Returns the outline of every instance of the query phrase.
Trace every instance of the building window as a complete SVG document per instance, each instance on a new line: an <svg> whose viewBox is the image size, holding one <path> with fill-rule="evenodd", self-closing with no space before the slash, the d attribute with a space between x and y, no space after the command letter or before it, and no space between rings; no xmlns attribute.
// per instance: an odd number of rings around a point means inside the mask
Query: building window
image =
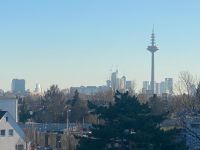
<svg viewBox="0 0 200 150"><path fill-rule="evenodd" d="M16 145L16 150L24 150L24 146L22 145Z"/></svg>
<svg viewBox="0 0 200 150"><path fill-rule="evenodd" d="M14 129L9 129L9 136L13 136L14 131L12 130Z"/></svg>
<svg viewBox="0 0 200 150"><path fill-rule="evenodd" d="M0 130L0 136L5 136L5 130Z"/></svg>
<svg viewBox="0 0 200 150"><path fill-rule="evenodd" d="M8 122L8 117L6 117L6 122Z"/></svg>

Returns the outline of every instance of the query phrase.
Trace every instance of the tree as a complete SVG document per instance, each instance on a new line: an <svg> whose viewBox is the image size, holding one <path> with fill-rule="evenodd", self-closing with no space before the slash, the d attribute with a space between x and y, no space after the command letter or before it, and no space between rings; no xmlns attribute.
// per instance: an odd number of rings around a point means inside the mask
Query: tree
<svg viewBox="0 0 200 150"><path fill-rule="evenodd" d="M65 111L66 111L65 108L66 104L65 103L65 98L66 100L65 94L61 91L60 90L57 85L52 85L47 91L45 94L45 95L42 100L42 110L38 110L35 115L36 120L38 120L40 122L64 122L66 120Z"/></svg>
<svg viewBox="0 0 200 150"><path fill-rule="evenodd" d="M73 106L80 101L79 93L78 90L75 90L74 95L72 101L72 106Z"/></svg>
<svg viewBox="0 0 200 150"><path fill-rule="evenodd" d="M156 96L158 95L154 94L153 97L151 97L149 101L149 105L151 108L151 110L152 114L157 115L161 115L165 113L167 112L165 111L167 111L165 107L167 106L164 105L164 101L162 100L158 97Z"/></svg>
<svg viewBox="0 0 200 150"><path fill-rule="evenodd" d="M19 121L23 123L25 123L27 120L28 119L30 118L30 114L28 108L28 106L25 100L23 99L21 99L22 102L20 107L19 110L20 108L19 115Z"/></svg>
<svg viewBox="0 0 200 150"><path fill-rule="evenodd" d="M179 113L183 111L188 111L189 113L195 111L197 111L197 102L196 97L197 87L198 83L196 77L195 77L191 74L188 72L184 71L179 74L179 79L175 86L177 96L176 94L174 97L174 105L173 103L175 113Z"/></svg>
<svg viewBox="0 0 200 150"><path fill-rule="evenodd" d="M196 98L200 101L200 81L197 86L196 94Z"/></svg>
<svg viewBox="0 0 200 150"><path fill-rule="evenodd" d="M196 95L196 99L198 110L200 107L200 81L197 86L196 92L195 97Z"/></svg>
<svg viewBox="0 0 200 150"><path fill-rule="evenodd" d="M195 94L196 85L197 85L196 79L190 72L184 71L182 72L180 72L179 76L179 80L177 84L178 95L179 94L186 94L188 97L189 99L190 96Z"/></svg>
<svg viewBox="0 0 200 150"><path fill-rule="evenodd" d="M87 101L85 101L81 100L79 96L79 92L76 90L74 94L74 95L71 106L70 119L71 122L82 122L84 118L85 119L87 117L88 111L87 105Z"/></svg>
<svg viewBox="0 0 200 150"><path fill-rule="evenodd" d="M131 97L127 92L123 94L118 92L115 95L115 103L110 105L109 107L102 107L93 106L92 110L95 109L95 113L99 116L99 118L104 120L104 123L99 125L94 125L92 129L92 134L87 138L82 138L79 143L78 148L80 150L86 150L90 149L101 150L113 149L120 150L174 150L184 150L185 148L184 144L175 141L175 136L178 130L164 131L160 129L159 124L163 121L165 117L160 115L153 115L150 108L149 108L148 104L140 104L135 96Z"/></svg>
<svg viewBox="0 0 200 150"><path fill-rule="evenodd" d="M171 105L173 109L172 108L173 116L175 113L175 116L181 127L185 130L186 134L190 135L191 137L195 138L196 141L200 142L200 137L197 132L193 131L192 127L188 124L192 123L194 118L198 117L198 116L200 109L200 82L198 82L197 78L188 72L181 72L179 76L179 80L177 84L176 83L177 95L175 95Z"/></svg>

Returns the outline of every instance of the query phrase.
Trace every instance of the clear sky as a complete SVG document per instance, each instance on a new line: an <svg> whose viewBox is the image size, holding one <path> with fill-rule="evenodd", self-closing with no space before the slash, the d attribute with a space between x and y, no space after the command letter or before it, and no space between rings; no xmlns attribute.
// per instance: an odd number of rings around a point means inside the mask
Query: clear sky
<svg viewBox="0 0 200 150"><path fill-rule="evenodd" d="M43 88L47 88L52 84L57 84L62 88L73 86L88 85L102 85L109 78L110 70L118 68L121 75L126 75L129 80L136 80L139 87L143 80L150 80L150 54L146 49L150 41L150 36L153 24L155 27L156 41L161 49L156 53L155 68L156 80L159 81L166 77L172 77L176 79L180 71L189 71L195 75L200 75L200 71L199 67L200 61L200 0L97 0L2 0L0 3L0 64L1 71L0 76L0 88L7 90L10 89L11 80L14 78L24 78L26 81L27 88L33 89L36 82L40 83Z"/></svg>

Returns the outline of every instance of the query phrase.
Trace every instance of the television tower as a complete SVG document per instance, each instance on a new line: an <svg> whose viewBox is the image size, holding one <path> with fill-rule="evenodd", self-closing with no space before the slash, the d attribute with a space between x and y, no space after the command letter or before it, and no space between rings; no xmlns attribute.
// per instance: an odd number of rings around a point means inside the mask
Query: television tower
<svg viewBox="0 0 200 150"><path fill-rule="evenodd" d="M155 41L154 28L153 28L151 36L151 45L147 47L147 50L151 52L152 56L152 58L151 62L152 60L151 65L151 82L150 83L152 95L155 93L154 86L155 86L154 83L155 85L154 81L155 83L154 78L154 53L158 50L159 50L155 43Z"/></svg>

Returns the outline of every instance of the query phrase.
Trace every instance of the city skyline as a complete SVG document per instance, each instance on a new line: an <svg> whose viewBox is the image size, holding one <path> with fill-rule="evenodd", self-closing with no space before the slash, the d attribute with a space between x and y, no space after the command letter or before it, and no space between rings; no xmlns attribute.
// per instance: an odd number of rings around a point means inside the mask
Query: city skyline
<svg viewBox="0 0 200 150"><path fill-rule="evenodd" d="M123 77L121 73L117 70L111 72L109 79L105 80L105 82L99 85L82 85L72 86L61 88L58 86L60 89L65 90L69 90L72 88L76 89L77 88L82 88L87 87L92 88L90 87L101 88L110 88L114 91L118 90L122 92L124 92L127 90L134 90L134 93L147 93L144 91L149 90L151 91L151 81L146 80L142 81L141 86L142 87L138 87L137 85L137 81L130 79L127 78L123 73ZM0 90L5 92L20 93L22 93L20 94L28 92L35 93L40 93L44 92L50 88L51 87L46 88L46 89L41 86L40 83L35 83L34 87L28 88L27 87L27 83L25 79L19 79L15 78L13 79L12 79L10 88L9 90L1 89ZM163 81L163 79L159 81L154 81L155 90L155 94L157 94L156 84L161 84ZM167 77L163 78L166 80L173 80L173 78ZM172 82L171 86L174 86L173 81ZM173 92L173 90L170 91ZM144 85L145 82L145 87ZM54 84L50 85L51 86Z"/></svg>
<svg viewBox="0 0 200 150"><path fill-rule="evenodd" d="M160 81L166 77L172 77L176 82L179 72L184 71L188 71L195 75L200 75L200 71L193 66L200 62L198 58L199 50L198 40L200 37L200 30L198 30L200 23L198 19L200 1L175 1L161 2L157 0L154 3L145 1L129 1L123 2L111 0L98 2L84 1L68 2L64 1L56 2L52 0L37 1L30 2L19 1L5 2L0 2L0 16L1 20L0 27L0 46L1 52L0 61L1 68L0 89L9 90L12 78L21 78L26 80L27 88L33 89L36 83L40 83L44 90L53 84L58 84L60 88L67 88L71 86L90 85L100 85L105 84L105 80L109 78L111 68L120 70L120 72L128 78L137 81L137 85L141 87L142 81L150 80L150 63L149 53L146 52L146 46L149 45L149 37L153 23L155 26L155 31L157 42L162 50L157 55L155 64L155 80Z"/></svg>

